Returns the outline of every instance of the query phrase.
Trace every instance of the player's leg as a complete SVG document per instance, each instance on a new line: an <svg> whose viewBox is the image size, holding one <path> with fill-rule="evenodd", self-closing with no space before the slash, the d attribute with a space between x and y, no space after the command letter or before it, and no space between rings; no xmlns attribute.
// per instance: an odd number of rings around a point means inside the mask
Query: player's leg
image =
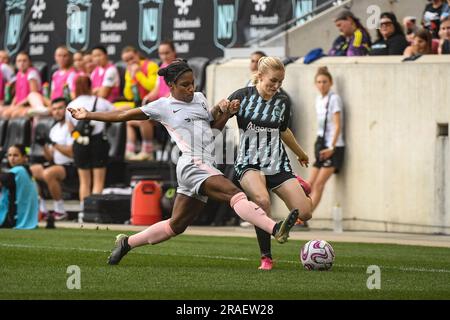
<svg viewBox="0 0 450 320"><path fill-rule="evenodd" d="M287 180L279 186L272 191L283 200L289 210L298 209L299 211L299 218L304 222L312 218L312 201L305 193L299 182L294 178Z"/></svg>
<svg viewBox="0 0 450 320"><path fill-rule="evenodd" d="M54 215L56 220L63 220L68 216L65 210L64 205L64 201L62 198L62 188L61 186L62 182L66 177L66 172L64 166L54 165L49 167L44 170L43 177L48 187L51 196L54 201Z"/></svg>
<svg viewBox="0 0 450 320"><path fill-rule="evenodd" d="M258 170L247 170L242 176L240 182L241 186L249 198L263 209L270 218L270 209L271 205L270 201L270 197L266 187L266 177ZM259 269L266 270L272 270L273 264L271 249L271 234L256 226L255 227L256 234L261 256L261 264Z"/></svg>
<svg viewBox="0 0 450 320"><path fill-rule="evenodd" d="M295 223L298 216L298 211L296 210L292 211L284 221L277 223L267 216L263 209L253 202L249 201L245 193L234 185L231 181L227 179L222 175L214 175L206 179L203 183L200 189L201 193L215 200L223 202L229 202L234 211L244 220L249 222L256 226L273 235L278 242L282 243L286 242L289 236L289 232Z"/></svg>
<svg viewBox="0 0 450 320"><path fill-rule="evenodd" d="M198 214L203 208L205 204L201 201L183 194L178 193L176 197L171 219L161 221L152 225L143 231L129 237L123 234L118 235L116 239L116 245L108 259L108 263L111 265L115 265L119 263L122 258L133 248L148 244L157 244L184 232L187 227L191 224Z"/></svg>
<svg viewBox="0 0 450 320"><path fill-rule="evenodd" d="M335 171L335 167L322 167L319 171L317 177L314 182L311 186L312 188L311 195L313 210L316 208L320 201L325 187L325 184Z"/></svg>

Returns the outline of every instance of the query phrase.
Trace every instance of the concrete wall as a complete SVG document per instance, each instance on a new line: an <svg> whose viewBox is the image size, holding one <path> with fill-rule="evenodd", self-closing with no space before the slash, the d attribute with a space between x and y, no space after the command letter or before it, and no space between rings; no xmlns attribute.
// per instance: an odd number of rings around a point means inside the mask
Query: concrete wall
<svg viewBox="0 0 450 320"><path fill-rule="evenodd" d="M379 6L380 12L391 11L395 13L400 22L406 16L414 16L418 17L420 23L420 17L426 5L426 0L348 0L343 2L341 6L331 8L317 16L312 20L298 27L290 29L287 33L283 33L278 37L264 43L263 46L279 46L286 47L286 56L303 56L312 49L318 47L323 48L325 52L328 52L334 40L340 34L334 24L334 19L337 14L344 9L344 6L349 7L354 14L361 19L362 24L367 27L369 22L373 20L373 11L367 12L370 6ZM372 40L376 40L376 30L372 28L368 30L372 36Z"/></svg>
<svg viewBox="0 0 450 320"><path fill-rule="evenodd" d="M450 56L426 56L414 62L402 63L399 57L324 58L310 65L305 65L299 62L288 65L284 86L294 102L294 131L298 140L312 158L317 125L314 104L317 93L313 81L316 70L320 65L327 65L334 77L334 90L342 97L345 107L345 136L347 145L344 168L341 173L332 177L328 183L322 201L316 210L310 224L314 228L333 228L332 211L337 204L343 209L344 230L370 230L404 232L445 233L450 234L450 154L449 137L437 137L437 127L439 123L450 123ZM249 77L247 60L231 60L221 65L208 66L207 95L212 104L242 86ZM274 197L273 212L281 216L288 212L283 203ZM308 178L309 170L296 166L295 171Z"/></svg>

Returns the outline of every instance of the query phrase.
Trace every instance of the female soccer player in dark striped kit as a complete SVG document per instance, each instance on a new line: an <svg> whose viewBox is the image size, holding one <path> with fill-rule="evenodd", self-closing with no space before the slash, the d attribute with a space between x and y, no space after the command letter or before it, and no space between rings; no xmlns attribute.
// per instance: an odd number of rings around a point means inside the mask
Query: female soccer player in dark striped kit
<svg viewBox="0 0 450 320"><path fill-rule="evenodd" d="M285 68L280 59L273 57L262 57L258 62L258 70L253 79L254 86L243 88L230 95L229 100L240 100L240 110L236 113L238 125L241 131L239 151L235 164L236 176L248 197L270 215L270 201L268 189L272 191L282 199L289 210L299 209L299 219L306 221L311 218L312 206L311 199L307 196L293 173L288 156L283 145L282 141L295 153L301 166L307 166L309 161L307 155L301 148L288 126L290 118L290 105L288 97L279 91L285 76ZM261 254L261 265L258 269L271 270L273 265L270 234L260 228L255 227Z"/></svg>

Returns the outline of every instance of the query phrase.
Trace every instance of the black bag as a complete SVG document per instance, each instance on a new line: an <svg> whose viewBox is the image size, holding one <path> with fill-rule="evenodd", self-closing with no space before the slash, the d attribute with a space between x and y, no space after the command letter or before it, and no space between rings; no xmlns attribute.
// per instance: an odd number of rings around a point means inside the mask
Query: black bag
<svg viewBox="0 0 450 320"><path fill-rule="evenodd" d="M131 195L109 194L94 194L85 198L83 210L84 215L83 219L85 222L106 223L115 223L122 224L129 220L130 220L131 210Z"/></svg>
<svg viewBox="0 0 450 320"><path fill-rule="evenodd" d="M320 151L327 149L326 144L325 137L327 121L328 114L328 110L329 104L331 97L331 95L329 95L328 100L326 106L326 111L324 124L323 135L317 137L314 147L314 151L316 159L320 159Z"/></svg>
<svg viewBox="0 0 450 320"><path fill-rule="evenodd" d="M324 137L318 136L315 143L314 148L315 155L316 159L319 159L320 157L320 151L326 149L326 146Z"/></svg>
<svg viewBox="0 0 450 320"><path fill-rule="evenodd" d="M91 125L90 120L79 120L73 130L72 134L76 132L78 132L78 134L76 134L75 142L80 143L77 141L79 137L91 137L94 127L95 126ZM92 112L96 112L96 106L98 98L96 96ZM81 143L82 144L89 144L87 143Z"/></svg>

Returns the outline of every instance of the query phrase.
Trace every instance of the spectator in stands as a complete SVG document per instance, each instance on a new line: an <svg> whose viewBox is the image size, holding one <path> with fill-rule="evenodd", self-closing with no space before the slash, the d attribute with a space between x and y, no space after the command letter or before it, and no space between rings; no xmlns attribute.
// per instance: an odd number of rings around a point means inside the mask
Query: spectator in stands
<svg viewBox="0 0 450 320"><path fill-rule="evenodd" d="M403 26L405 30L406 35L406 39L409 44L412 44L414 36L418 31L419 29L416 23L417 19L416 17L412 16L408 16L403 19Z"/></svg>
<svg viewBox="0 0 450 320"><path fill-rule="evenodd" d="M42 105L42 99L39 99L39 101L29 100L28 97L30 93L39 93L41 90L41 78L39 72L33 67L28 53L21 51L16 57L16 67L18 70L15 83L15 95L10 106L4 106L0 108L0 115L4 118L24 117L31 109L39 109ZM32 108L29 108L30 104Z"/></svg>
<svg viewBox="0 0 450 320"><path fill-rule="evenodd" d="M3 50L0 50L0 75L1 79L0 84L0 105L3 105L5 89L6 84L12 84L15 80L15 73L14 69L9 63L10 60L7 52Z"/></svg>
<svg viewBox="0 0 450 320"><path fill-rule="evenodd" d="M74 140L73 149L74 163L78 170L79 181L80 183L79 193L81 209L83 210L83 200L92 193L97 194L101 194L104 187L109 148L109 144L105 132L105 123L101 122L91 122L92 131L89 137L81 137L74 129L79 122L69 115L65 117ZM95 109L97 111L110 111L115 110L114 106L107 100L103 98L95 96L92 92L92 84L89 76L79 76L75 84L75 93L76 97L67 107L76 108L83 107L91 111Z"/></svg>
<svg viewBox="0 0 450 320"><path fill-rule="evenodd" d="M338 173L342 166L344 155L344 146L343 131L344 126L343 115L343 104L340 96L332 91L333 79L331 74L326 67L320 67L315 77L315 84L320 93L317 97L315 106L317 115L318 124L317 139L315 145L315 160L309 180L311 187L311 192L310 196L312 200L313 210L317 207L321 199L326 183L333 173Z"/></svg>
<svg viewBox="0 0 450 320"><path fill-rule="evenodd" d="M128 100L133 101L132 105L135 107L140 107L142 101L149 92L153 90L156 85L157 79L158 65L150 60L141 58L137 49L128 45L122 51L122 60L126 63L127 67L125 77L124 97ZM146 120L142 121L127 121L127 134L126 159L131 160L153 160L153 122ZM136 154L136 143L137 139L136 135L135 128L139 128L142 139L141 149L140 153Z"/></svg>
<svg viewBox="0 0 450 320"><path fill-rule="evenodd" d="M260 59L261 58L267 56L265 52L261 51L256 51L252 53L250 57L250 71L252 75L252 76L258 72L258 63ZM249 79L249 80L246 86L254 86L252 79Z"/></svg>
<svg viewBox="0 0 450 320"><path fill-rule="evenodd" d="M73 56L66 46L62 45L55 50L54 59L58 68L52 75L50 91L50 97L45 97L39 92L33 92L28 95L28 101L34 108L28 112L28 116L41 115L48 115L52 100L62 97L69 101L72 99L72 95L74 80L76 73L73 67Z"/></svg>
<svg viewBox="0 0 450 320"><path fill-rule="evenodd" d="M174 61L177 57L175 47L172 41L164 41L159 45L158 52L159 57L161 61L160 69L161 69L166 67ZM170 89L164 80L164 77L158 76L157 84L151 92L145 96L143 100L143 104L156 100L162 97L168 97L170 94Z"/></svg>
<svg viewBox="0 0 450 320"><path fill-rule="evenodd" d="M408 57L427 54L432 54L432 37L429 31L425 29L423 29L418 31L413 40L413 43L405 49L404 54L404 56Z"/></svg>
<svg viewBox="0 0 450 320"><path fill-rule="evenodd" d="M0 227L6 228L25 229L35 229L38 224L38 197L37 188L27 163L28 159L26 152L25 146L21 145L14 145L9 147L7 155L8 165L11 169L8 172L0 173L0 185L1 189L0 204Z"/></svg>
<svg viewBox="0 0 450 320"><path fill-rule="evenodd" d="M450 16L450 0L448 0L446 1L448 2L444 3L442 11L440 18L441 22L449 18Z"/></svg>
<svg viewBox="0 0 450 320"><path fill-rule="evenodd" d="M339 37L336 38L328 54L331 56L363 56L368 54L371 44L370 35L361 23L359 19L355 17L351 11L342 11L335 19L335 24L341 33Z"/></svg>
<svg viewBox="0 0 450 320"><path fill-rule="evenodd" d="M71 100L70 94L73 90L74 82L74 78L76 74L75 70L73 66L73 57L71 53L66 46L59 46L55 51L54 59L58 67L58 69L53 73L51 83L51 94L50 99L53 100L64 96L67 100ZM63 91L68 90L65 92Z"/></svg>
<svg viewBox="0 0 450 320"><path fill-rule="evenodd" d="M439 35L440 35L440 42L438 52L440 54L450 54L450 18L448 18L441 22L441 27Z"/></svg>
<svg viewBox="0 0 450 320"><path fill-rule="evenodd" d="M51 196L54 201L54 209L53 216L55 220L62 220L67 218L67 214L64 207L64 202L62 196L62 182L65 180L73 181L77 174L76 168L73 163L73 139L66 122L65 117L67 102L62 96L52 100L50 109L51 115L55 121L49 133L48 137L40 137L36 138L35 142L43 146L44 150L44 156L51 164L45 167L41 164L33 164L30 169L35 179L46 183ZM45 204L45 200L41 198L40 205L40 212L48 216Z"/></svg>
<svg viewBox="0 0 450 320"><path fill-rule="evenodd" d="M84 59L84 58L86 54L84 51L78 51L73 54L73 65L75 72L75 74L72 81L71 94L71 99L75 99L75 86L76 80L79 76L84 75L91 74L87 72L86 63Z"/></svg>
<svg viewBox="0 0 450 320"><path fill-rule="evenodd" d="M443 0L433 0L428 4L426 5L422 16L422 26L426 29L432 34L432 38L437 39L440 28L440 18L442 13L443 7Z"/></svg>
<svg viewBox="0 0 450 320"><path fill-rule="evenodd" d="M89 52L85 52L83 58L84 66L85 70L84 70L86 74L91 75L94 70L96 67L96 65L94 63L92 53L91 51L87 51Z"/></svg>
<svg viewBox="0 0 450 320"><path fill-rule="evenodd" d="M404 33L401 26L397 20L396 16L393 13L387 12L381 14L380 19L380 25L377 31L378 38L371 48L370 55L402 55L407 46L409 45L407 41Z"/></svg>
<svg viewBox="0 0 450 320"><path fill-rule="evenodd" d="M98 46L92 49L92 55L93 61L96 67L89 77L91 77L93 93L95 95L106 99L111 102L114 102L120 95L120 78L119 73L116 67L110 62L109 63L107 52L105 48L101 46Z"/></svg>

